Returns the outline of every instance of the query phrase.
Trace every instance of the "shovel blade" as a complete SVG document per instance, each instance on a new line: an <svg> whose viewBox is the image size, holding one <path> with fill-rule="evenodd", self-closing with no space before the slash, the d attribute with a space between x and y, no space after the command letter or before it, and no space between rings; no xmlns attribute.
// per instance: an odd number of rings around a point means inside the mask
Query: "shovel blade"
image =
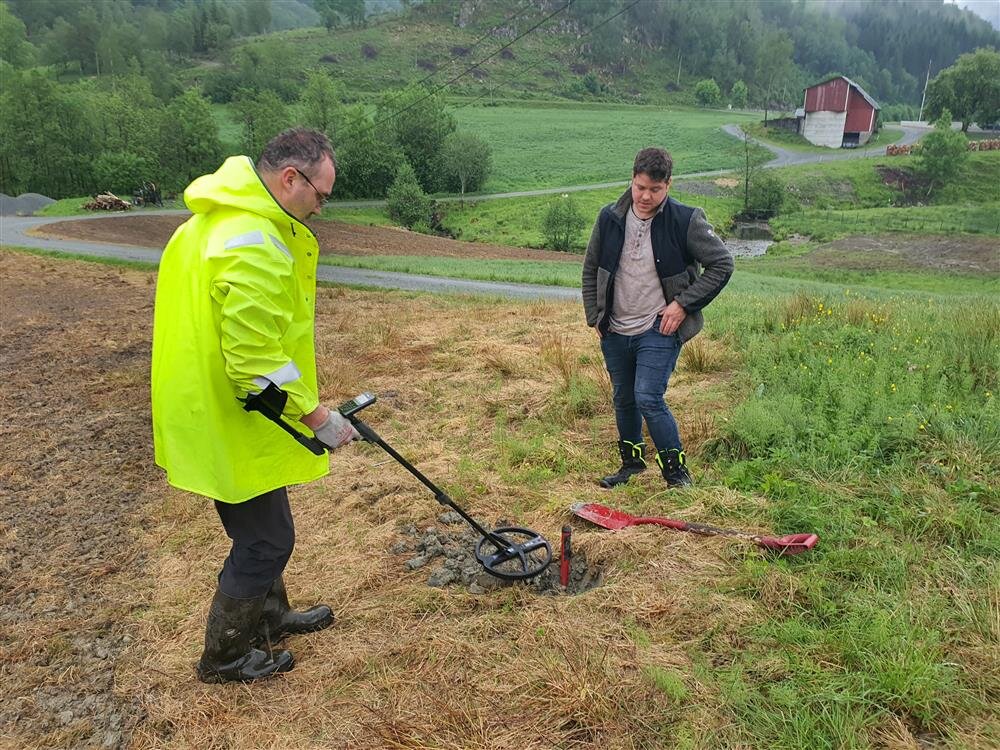
<svg viewBox="0 0 1000 750"><path fill-rule="evenodd" d="M623 511L611 508L597 503L576 503L571 506L571 512L581 518L604 528L612 530L620 530L635 524L635 517Z"/></svg>
<svg viewBox="0 0 1000 750"><path fill-rule="evenodd" d="M813 549L818 541L818 535L809 533L787 535L782 537L774 537L762 536L757 539L757 545L776 552L782 556L789 556L799 554Z"/></svg>

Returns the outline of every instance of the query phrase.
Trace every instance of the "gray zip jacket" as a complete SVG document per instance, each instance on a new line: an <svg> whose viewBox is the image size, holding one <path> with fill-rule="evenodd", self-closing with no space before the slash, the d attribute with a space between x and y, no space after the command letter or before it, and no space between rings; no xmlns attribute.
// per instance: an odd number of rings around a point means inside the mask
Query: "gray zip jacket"
<svg viewBox="0 0 1000 750"><path fill-rule="evenodd" d="M676 300L688 314L677 331L683 343L694 337L704 326L703 308L713 300L727 283L734 270L733 258L724 244L709 225L702 209L687 206L670 198L654 220L651 233L655 262L666 304ZM624 240L625 217L633 202L629 188L618 201L603 208L595 224L584 259L582 278L582 293L587 324L606 334L614 297L614 283Z"/></svg>

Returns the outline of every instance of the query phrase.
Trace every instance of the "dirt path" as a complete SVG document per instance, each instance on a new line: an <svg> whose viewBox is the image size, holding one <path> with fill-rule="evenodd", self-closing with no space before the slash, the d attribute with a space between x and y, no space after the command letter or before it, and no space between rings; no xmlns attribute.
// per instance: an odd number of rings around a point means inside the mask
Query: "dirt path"
<svg viewBox="0 0 1000 750"><path fill-rule="evenodd" d="M149 412L135 407L148 401L147 377L152 306L151 275L93 265L0 252L0 276L3 280L3 314L0 318L0 444L4 445L0 470L0 589L0 745L7 747L126 747L130 731L144 716L138 700L115 693L115 661L132 640L131 630L144 607L144 554L135 541L148 514L146 488L154 481L148 420L144 415L138 435L127 431L122 412Z"/></svg>

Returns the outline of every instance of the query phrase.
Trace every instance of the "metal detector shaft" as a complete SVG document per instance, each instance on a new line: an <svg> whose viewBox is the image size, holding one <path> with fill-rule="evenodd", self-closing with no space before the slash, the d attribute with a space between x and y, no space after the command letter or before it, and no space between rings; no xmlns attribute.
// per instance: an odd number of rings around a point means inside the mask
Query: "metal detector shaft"
<svg viewBox="0 0 1000 750"><path fill-rule="evenodd" d="M357 417L349 416L350 420L361 436L367 441L378 445L397 461L422 483L433 492L437 501L455 511L477 531L483 536L489 539L501 549L506 549L510 546L508 542L502 538L485 529L457 505L444 491L440 489L387 443L369 426Z"/></svg>

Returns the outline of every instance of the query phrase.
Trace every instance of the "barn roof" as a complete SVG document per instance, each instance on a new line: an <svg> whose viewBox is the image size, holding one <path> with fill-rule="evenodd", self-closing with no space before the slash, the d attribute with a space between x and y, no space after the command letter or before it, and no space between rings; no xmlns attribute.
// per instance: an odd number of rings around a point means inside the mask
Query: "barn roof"
<svg viewBox="0 0 1000 750"><path fill-rule="evenodd" d="M857 90L870 105L876 110L880 111L880 107L876 101L858 84L845 76L833 76L831 77L811 86L807 87L807 90L821 86L831 81L839 79L843 79L852 87Z"/></svg>

